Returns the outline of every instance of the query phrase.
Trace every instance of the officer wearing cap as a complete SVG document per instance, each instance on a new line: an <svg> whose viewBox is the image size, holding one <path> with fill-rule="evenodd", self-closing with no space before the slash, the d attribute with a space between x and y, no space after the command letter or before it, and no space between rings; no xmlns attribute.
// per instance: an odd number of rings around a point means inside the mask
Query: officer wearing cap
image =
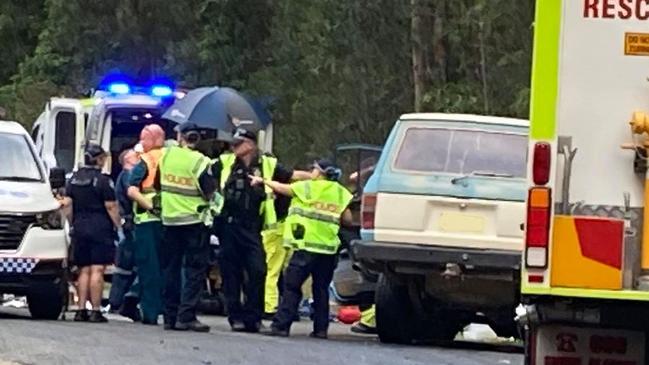
<svg viewBox="0 0 649 365"><path fill-rule="evenodd" d="M284 182L307 177L308 173L288 169L279 164L276 158L260 153L256 143L257 139L255 133L244 129L237 129L233 135L232 152L223 154L215 161L210 173L219 181L224 203L221 214L215 223L218 233L221 246L220 255L220 263L229 322L233 331L259 332L264 309L264 290L266 271L265 254L261 237L262 229L272 229L277 222L272 191L264 186L253 187L249 176L257 176ZM245 302L240 301L242 288L245 292ZM243 282L244 272L247 278L246 286Z"/></svg>
<svg viewBox="0 0 649 365"><path fill-rule="evenodd" d="M216 182L208 172L211 160L195 149L201 138L201 130L195 123L187 122L176 127L178 145L166 148L158 165L158 171L153 185L160 194L161 217L164 231L160 253L160 257L164 281L163 291L164 313L164 330L208 332L210 328L196 319L196 310L204 283L208 264L209 250L208 231L202 220L200 208L208 204L216 189Z"/></svg>
<svg viewBox="0 0 649 365"><path fill-rule="evenodd" d="M352 218L348 206L352 199L352 194L338 182L341 171L328 160L319 160L313 164L312 179L287 185L259 177L251 176L253 185L263 184L279 194L292 197L289 213L285 223L284 241L295 250L285 272L283 298L271 327L271 335L288 336L292 322L297 312L299 303L302 297L301 288L306 279L311 275L314 304L314 328L311 337L326 338L329 321L329 286L332 279L340 244L338 234L341 220L350 225Z"/></svg>
<svg viewBox="0 0 649 365"><path fill-rule="evenodd" d="M80 268L78 282L79 310L75 316L74 321L106 322L108 320L100 313L100 308L103 291L105 267L114 261L114 243L117 238L124 240L124 234L121 228L121 221L113 183L109 177L101 173L101 169L107 161L107 155L100 145L88 144L84 155L85 165L73 174L66 188L66 197L62 202L65 207L72 207L73 249L73 264ZM84 309L89 296L93 312L89 313Z"/></svg>

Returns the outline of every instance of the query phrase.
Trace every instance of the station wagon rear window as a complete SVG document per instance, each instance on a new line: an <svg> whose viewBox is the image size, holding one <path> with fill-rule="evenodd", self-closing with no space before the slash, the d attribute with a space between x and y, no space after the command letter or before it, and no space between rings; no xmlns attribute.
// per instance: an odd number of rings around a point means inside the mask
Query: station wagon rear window
<svg viewBox="0 0 649 365"><path fill-rule="evenodd" d="M521 178L526 177L528 139L526 135L479 131L475 130L455 130L432 128L409 128L406 132L396 157L394 169L430 173L438 172L453 174L470 174L487 173L502 176Z"/></svg>

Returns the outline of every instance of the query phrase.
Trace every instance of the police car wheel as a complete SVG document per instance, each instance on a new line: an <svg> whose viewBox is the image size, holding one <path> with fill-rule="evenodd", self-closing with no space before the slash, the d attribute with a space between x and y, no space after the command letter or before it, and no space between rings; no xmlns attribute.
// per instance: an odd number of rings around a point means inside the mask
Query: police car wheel
<svg viewBox="0 0 649 365"><path fill-rule="evenodd" d="M31 315L34 319L57 320L62 311L64 303L64 296L61 290L57 287L49 290L42 291L38 293L32 293L27 295L27 303Z"/></svg>

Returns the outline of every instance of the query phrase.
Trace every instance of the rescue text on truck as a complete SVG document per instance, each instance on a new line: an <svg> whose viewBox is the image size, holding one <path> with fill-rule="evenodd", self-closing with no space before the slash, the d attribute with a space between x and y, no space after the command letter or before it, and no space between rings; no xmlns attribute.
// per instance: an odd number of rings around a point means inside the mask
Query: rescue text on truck
<svg viewBox="0 0 649 365"><path fill-rule="evenodd" d="M584 0L584 5L583 14L584 18L588 18L621 19L628 19L649 20L649 0Z"/></svg>

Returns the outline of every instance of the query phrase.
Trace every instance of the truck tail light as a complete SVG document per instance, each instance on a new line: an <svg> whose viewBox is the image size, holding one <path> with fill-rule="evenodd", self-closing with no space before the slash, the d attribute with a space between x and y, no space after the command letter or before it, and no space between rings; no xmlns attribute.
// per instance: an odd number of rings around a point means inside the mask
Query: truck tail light
<svg viewBox="0 0 649 365"><path fill-rule="evenodd" d="M534 146L532 171L534 184L539 185L545 185L549 182L551 159L551 147L549 143L545 142L537 142Z"/></svg>
<svg viewBox="0 0 649 365"><path fill-rule="evenodd" d="M536 187L529 190L527 219L526 230L526 267L543 268L547 267L547 260L549 236L551 205L551 189L543 187Z"/></svg>
<svg viewBox="0 0 649 365"><path fill-rule="evenodd" d="M376 202L377 199L376 194L363 194L362 198L361 211L361 225L362 229L373 229L374 227L375 214Z"/></svg>

